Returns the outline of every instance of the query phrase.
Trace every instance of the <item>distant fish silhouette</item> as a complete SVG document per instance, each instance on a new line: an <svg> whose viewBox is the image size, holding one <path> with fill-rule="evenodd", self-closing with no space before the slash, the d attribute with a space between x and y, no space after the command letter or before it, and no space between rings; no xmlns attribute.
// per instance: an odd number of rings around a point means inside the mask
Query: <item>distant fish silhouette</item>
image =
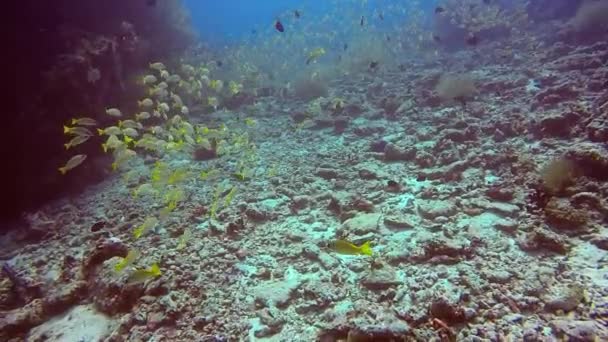
<svg viewBox="0 0 608 342"><path fill-rule="evenodd" d="M294 11L294 15L296 18L300 18L301 16L300 12L298 11L300 10L296 10Z"/></svg>
<svg viewBox="0 0 608 342"><path fill-rule="evenodd" d="M437 6L434 11L435 14L439 14L444 12L446 10L443 7L439 6Z"/></svg>
<svg viewBox="0 0 608 342"><path fill-rule="evenodd" d="M284 27L280 20L277 19L275 24L274 26L276 30L280 32L284 32Z"/></svg>
<svg viewBox="0 0 608 342"><path fill-rule="evenodd" d="M365 17L363 16L361 16L360 22L360 26L364 26L365 21Z"/></svg>

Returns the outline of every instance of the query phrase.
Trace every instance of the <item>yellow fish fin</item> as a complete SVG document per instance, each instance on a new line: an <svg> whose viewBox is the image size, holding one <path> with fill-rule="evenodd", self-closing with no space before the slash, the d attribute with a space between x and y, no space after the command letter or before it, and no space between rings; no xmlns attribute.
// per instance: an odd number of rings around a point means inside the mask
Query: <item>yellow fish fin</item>
<svg viewBox="0 0 608 342"><path fill-rule="evenodd" d="M370 245L370 241L367 241L359 247L360 250L362 254L371 256L372 254L372 250Z"/></svg>

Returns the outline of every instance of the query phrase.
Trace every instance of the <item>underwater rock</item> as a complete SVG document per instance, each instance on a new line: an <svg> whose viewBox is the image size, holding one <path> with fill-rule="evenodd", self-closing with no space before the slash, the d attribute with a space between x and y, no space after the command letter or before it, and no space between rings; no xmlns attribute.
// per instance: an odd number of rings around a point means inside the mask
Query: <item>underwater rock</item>
<svg viewBox="0 0 608 342"><path fill-rule="evenodd" d="M608 141L608 115L603 118L594 118L586 127L588 137L590 141L595 142L603 142Z"/></svg>
<svg viewBox="0 0 608 342"><path fill-rule="evenodd" d="M443 166L425 170L421 170L418 177L423 177L424 179L435 180L441 179L447 181L455 181L461 179L462 171L466 170L469 166L470 162L467 160L459 160Z"/></svg>
<svg viewBox="0 0 608 342"><path fill-rule="evenodd" d="M450 217L456 215L458 210L456 206L453 202L446 200L420 200L416 201L418 213L424 218L427 219L432 220L438 217Z"/></svg>
<svg viewBox="0 0 608 342"><path fill-rule="evenodd" d="M478 207L488 211L492 211L497 213L497 214L509 217L514 218L518 217L521 211L519 207L513 204L508 203L504 202L495 202L484 199L479 198L465 201L472 206Z"/></svg>
<svg viewBox="0 0 608 342"><path fill-rule="evenodd" d="M509 219L501 218L493 222L493 227L506 233L512 234L516 232L518 227L518 223L516 221Z"/></svg>
<svg viewBox="0 0 608 342"><path fill-rule="evenodd" d="M371 233L375 233L378 231L381 218L382 215L377 213L363 213L356 216L345 221L339 229L347 234L352 234L360 236L366 234Z"/></svg>
<svg viewBox="0 0 608 342"><path fill-rule="evenodd" d="M556 319L549 323L550 327L554 330L557 336L569 341L586 342L594 342L608 339L608 329L600 325L595 321L589 321L570 319Z"/></svg>
<svg viewBox="0 0 608 342"><path fill-rule="evenodd" d="M547 218L547 222L552 226L560 230L566 230L570 231L577 230L584 228L588 220L588 214L585 210L573 208L569 201L566 199L559 199L556 197L552 197L544 208L545 214Z"/></svg>
<svg viewBox="0 0 608 342"><path fill-rule="evenodd" d="M468 141L472 141L478 139L473 129L468 128L463 130L457 129L445 129L441 131L442 136L439 140L450 140L454 142L458 142L460 143Z"/></svg>
<svg viewBox="0 0 608 342"><path fill-rule="evenodd" d="M375 134L381 134L385 132L385 127L377 125L367 125L365 126L358 126L353 129L353 133L357 135L357 136L364 137L371 136ZM384 146L382 146L381 150L379 147L375 149L372 150L375 152L383 152L384 150Z"/></svg>
<svg viewBox="0 0 608 342"><path fill-rule="evenodd" d="M534 98L534 102L532 105L532 110L536 110L538 107L548 107L553 106L559 103L570 100L574 100L580 95L575 84L567 83L565 82L561 84L553 87L547 88L538 92Z"/></svg>
<svg viewBox="0 0 608 342"><path fill-rule="evenodd" d="M300 285L300 280L281 280L279 281L272 281L266 282L256 287L253 291L256 304L265 307L285 307L292 298L292 294Z"/></svg>
<svg viewBox="0 0 608 342"><path fill-rule="evenodd" d="M559 114L547 116L541 119L540 123L540 128L542 133L549 136L554 137L558 137L565 138L569 136L572 130L580 119L580 115L574 112L568 112Z"/></svg>
<svg viewBox="0 0 608 342"><path fill-rule="evenodd" d="M327 180L336 179L340 178L339 177L339 172L333 169L324 168L320 168L316 170L315 174L320 177Z"/></svg>
<svg viewBox="0 0 608 342"><path fill-rule="evenodd" d="M584 299L584 288L580 285L568 285L558 284L558 285L551 287L546 294L542 298L545 303L545 308L546 310L555 312L560 310L564 312L568 312L574 310Z"/></svg>
<svg viewBox="0 0 608 342"><path fill-rule="evenodd" d="M235 110L245 105L252 105L255 101L255 95L244 92L240 92L228 98L223 101L223 105L225 105L227 109L231 110Z"/></svg>
<svg viewBox="0 0 608 342"><path fill-rule="evenodd" d="M514 199L514 189L506 186L508 185L497 185L491 187L485 191L486 195L491 199L503 202L508 202Z"/></svg>
<svg viewBox="0 0 608 342"><path fill-rule="evenodd" d="M111 331L114 324L113 320L105 315L97 312L90 306L81 305L72 308L64 314L54 318L32 329L27 336L27 341L95 341L104 340Z"/></svg>
<svg viewBox="0 0 608 342"><path fill-rule="evenodd" d="M385 160L390 161L408 161L413 159L416 155L416 149L412 147L407 148L405 147L401 147L391 143L387 143L384 149L384 154Z"/></svg>
<svg viewBox="0 0 608 342"><path fill-rule="evenodd" d="M594 144L586 143L579 143L565 153L565 158L574 161L579 170L583 175L603 181L608 180L608 151L598 149Z"/></svg>
<svg viewBox="0 0 608 342"><path fill-rule="evenodd" d="M450 325L463 323L466 321L465 310L461 307L455 304L450 303L446 298L442 297L434 300L431 304L429 309L429 313L431 317L440 319L442 321Z"/></svg>
<svg viewBox="0 0 608 342"><path fill-rule="evenodd" d="M565 254L570 250L570 246L562 236L544 229L538 228L532 232L524 235L517 239L517 242L521 249L525 251L532 251L547 250L559 254Z"/></svg>
<svg viewBox="0 0 608 342"><path fill-rule="evenodd" d="M387 266L386 265L380 268L374 268L366 272L361 278L361 284L367 288L373 290L382 290L387 289L391 287L400 285L402 281L398 279L396 271L393 267Z"/></svg>
<svg viewBox="0 0 608 342"><path fill-rule="evenodd" d="M264 309L257 311L256 314L263 326L259 329L254 332L254 335L259 338L271 336L276 334L281 331L285 321L280 312L275 308L264 308Z"/></svg>
<svg viewBox="0 0 608 342"><path fill-rule="evenodd" d="M422 249L422 253L418 253L410 257L411 260L415 262L420 262L427 261L436 264L454 264L459 262L464 258L470 258L473 254L473 249L468 243L449 240L446 238L433 238L427 241L421 241L420 244Z"/></svg>

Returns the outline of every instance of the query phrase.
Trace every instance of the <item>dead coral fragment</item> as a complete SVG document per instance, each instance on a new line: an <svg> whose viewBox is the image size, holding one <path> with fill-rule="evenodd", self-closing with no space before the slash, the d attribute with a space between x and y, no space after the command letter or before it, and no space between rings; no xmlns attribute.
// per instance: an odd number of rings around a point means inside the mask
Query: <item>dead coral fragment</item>
<svg viewBox="0 0 608 342"><path fill-rule="evenodd" d="M566 201L553 197L547 204L544 210L549 223L556 228L564 230L576 230L584 227L588 220L588 213L583 210L574 208Z"/></svg>

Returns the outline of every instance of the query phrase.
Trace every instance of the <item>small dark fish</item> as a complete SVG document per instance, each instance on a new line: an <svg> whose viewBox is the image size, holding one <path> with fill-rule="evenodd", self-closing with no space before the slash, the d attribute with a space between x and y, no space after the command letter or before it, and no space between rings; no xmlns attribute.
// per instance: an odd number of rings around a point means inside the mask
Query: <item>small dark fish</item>
<svg viewBox="0 0 608 342"><path fill-rule="evenodd" d="M379 66L379 62L377 61L372 61L371 63L370 61L369 67L370 69L374 69L378 67Z"/></svg>
<svg viewBox="0 0 608 342"><path fill-rule="evenodd" d="M256 29L252 29L251 32L251 34L257 34L257 30Z"/></svg>
<svg viewBox="0 0 608 342"><path fill-rule="evenodd" d="M443 7L439 6L437 6L434 11L435 14L439 14L445 12L445 9Z"/></svg>
<svg viewBox="0 0 608 342"><path fill-rule="evenodd" d="M441 37L437 35L433 34L433 36L432 37L435 42L441 42Z"/></svg>
<svg viewBox="0 0 608 342"><path fill-rule="evenodd" d="M300 18L301 16L300 12L297 10L294 11L294 15L296 18Z"/></svg>
<svg viewBox="0 0 608 342"><path fill-rule="evenodd" d="M477 45L479 42L479 38L475 35L471 33L469 33L465 39L465 43L468 45L473 46Z"/></svg>
<svg viewBox="0 0 608 342"><path fill-rule="evenodd" d="M277 20L274 26L277 31L282 33L283 31L284 33L284 27L280 20Z"/></svg>
<svg viewBox="0 0 608 342"><path fill-rule="evenodd" d="M343 51L346 51L348 48L348 44L346 43L344 43L343 47Z"/></svg>
<svg viewBox="0 0 608 342"><path fill-rule="evenodd" d="M216 64L218 67L222 67L223 63L221 60L217 60L216 63Z"/></svg>
<svg viewBox="0 0 608 342"><path fill-rule="evenodd" d="M360 26L364 26L365 21L365 17L363 16L361 16L360 22Z"/></svg>
<svg viewBox="0 0 608 342"><path fill-rule="evenodd" d="M152 7L156 6L157 1L155 0L146 0L146 5L150 7Z"/></svg>
<svg viewBox="0 0 608 342"><path fill-rule="evenodd" d="M387 34L386 39L389 43L391 40L390 36L388 35Z"/></svg>
<svg viewBox="0 0 608 342"><path fill-rule="evenodd" d="M383 22L384 18L384 17L382 13L380 11L379 16L380 20L382 20Z"/></svg>

